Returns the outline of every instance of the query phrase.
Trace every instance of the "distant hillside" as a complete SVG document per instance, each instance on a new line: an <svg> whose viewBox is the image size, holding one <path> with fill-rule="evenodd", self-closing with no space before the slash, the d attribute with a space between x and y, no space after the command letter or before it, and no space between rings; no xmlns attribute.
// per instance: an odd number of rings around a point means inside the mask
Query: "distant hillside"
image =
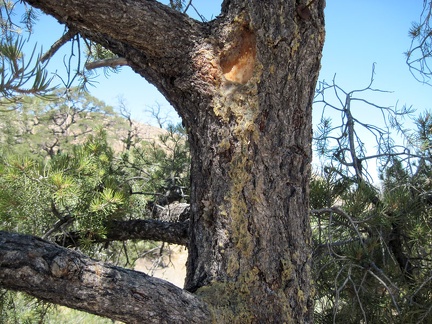
<svg viewBox="0 0 432 324"><path fill-rule="evenodd" d="M73 92L65 99L60 91L59 99L55 101L46 101L33 97L25 98L20 104L0 110L0 148L4 151L8 151L21 154L30 153L44 156L55 154L59 149L67 151L70 145L81 143L90 135L101 129L106 131L109 144L118 152L125 148L125 142L128 138L135 144L141 141L151 141L158 138L162 134L167 133L164 129L128 120L117 112L110 106L87 94Z"/></svg>
<svg viewBox="0 0 432 324"><path fill-rule="evenodd" d="M160 135L166 134L167 132L165 129L133 121L133 125L131 128L129 125L122 123L118 123L118 121L112 121L109 123L111 127L108 126L106 129L108 136L108 140L114 149L114 150L118 152L124 149L125 145L124 141L128 136L128 132L131 132L133 139L140 141L146 141L150 142L155 140L157 141ZM114 125L112 124L117 123Z"/></svg>

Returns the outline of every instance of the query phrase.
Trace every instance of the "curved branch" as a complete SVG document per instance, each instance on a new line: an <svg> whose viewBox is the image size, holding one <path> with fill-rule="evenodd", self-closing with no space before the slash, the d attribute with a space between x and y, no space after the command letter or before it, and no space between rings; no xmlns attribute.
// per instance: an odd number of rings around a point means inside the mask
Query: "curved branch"
<svg viewBox="0 0 432 324"><path fill-rule="evenodd" d="M29 4L56 18L60 22L66 24L70 29L77 30L82 37L98 43L118 56L126 59L128 64L133 70L155 86L167 99L184 119L192 121L196 113L189 100L199 102L201 106L208 107L204 102L211 102L211 92L209 88L215 85L215 78L220 77L220 70L214 66L215 48L212 40L208 39L210 33L210 24L199 22L154 0L127 0L123 1L109 0L104 1L90 0L24 0ZM178 98L179 90L184 95Z"/></svg>
<svg viewBox="0 0 432 324"><path fill-rule="evenodd" d="M210 321L210 315L204 303L197 297L165 281L131 270L121 268L93 260L77 252L66 249L32 236L7 233L0 230L0 286L9 289L18 290L53 303L59 304L128 323L206 323Z"/></svg>
<svg viewBox="0 0 432 324"><path fill-rule="evenodd" d="M201 23L193 20L187 16L156 1L150 0L135 0L121 1L109 0L104 2L93 0L77 0L73 1L63 0L25 0L31 5L58 19L62 23L86 36L90 35L92 39L111 39L133 47L141 51L150 57L161 58L180 58L190 51L194 36L199 36Z"/></svg>
<svg viewBox="0 0 432 324"><path fill-rule="evenodd" d="M73 30L74 29L69 29L60 39L56 41L46 53L40 58L40 62L44 63L45 62L51 58L62 46L73 38L77 35L77 31Z"/></svg>

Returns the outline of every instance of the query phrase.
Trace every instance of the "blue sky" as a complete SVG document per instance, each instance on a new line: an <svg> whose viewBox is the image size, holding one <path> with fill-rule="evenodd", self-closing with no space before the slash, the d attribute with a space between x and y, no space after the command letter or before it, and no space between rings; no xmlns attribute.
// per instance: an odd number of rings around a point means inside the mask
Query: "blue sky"
<svg viewBox="0 0 432 324"><path fill-rule="evenodd" d="M346 91L363 88L368 85L371 77L372 66L375 62L375 73L373 88L390 91L392 93L369 93L362 98L382 106L413 106L418 113L432 108L432 88L415 80L406 66L404 53L409 49L411 41L407 34L413 21L418 21L421 13L423 0L328 0L325 11L326 23L326 37L319 80L331 81L336 75L336 83ZM163 114L168 113L174 122L179 121L176 114L158 91L128 68L123 68L121 72L105 78L102 71L95 87L90 87L91 94L114 107L118 105L118 98L122 96L136 121L157 125L145 111L157 104L161 106ZM62 33L64 28L48 17L41 17L34 35L39 44L43 44L45 51ZM218 15L220 11L220 1L193 0L194 5L200 13L209 20ZM364 105L356 105L353 112L366 122L378 123L380 115L377 110ZM51 69L63 70L62 59L69 49L66 48L54 58L50 64ZM314 126L318 123L322 111L318 107L314 107ZM370 153L373 154L373 142L370 147ZM192 8L189 13L194 13ZM366 142L370 139L366 137Z"/></svg>
<svg viewBox="0 0 432 324"><path fill-rule="evenodd" d="M411 40L407 35L413 21L418 21L422 10L423 0L395 1L382 0L378 1L368 0L357 1L351 0L339 1L329 0L325 9L326 21L326 40L323 51L322 66L319 79L329 82L335 77L336 83L346 91L361 89L367 86L371 77L372 65L376 63L373 88L390 91L390 93L368 92L361 98L385 107L394 107L411 106L416 110L416 114L432 108L432 88L415 80L405 62L406 58L404 54L410 47ZM382 126L381 114L378 110L370 106L359 103L352 107L354 115L364 122ZM369 155L376 154L376 147L374 138L365 133L361 133L362 139L366 145ZM373 178L377 180L377 171L374 161L370 161L368 169ZM321 113L320 107L314 106L314 126L318 123ZM407 121L404 127L411 128L415 127L412 122ZM402 144L402 140L394 134L393 138L397 143Z"/></svg>
<svg viewBox="0 0 432 324"><path fill-rule="evenodd" d="M323 53L322 67L319 79L329 81L336 75L336 81L343 89L350 90L361 88L368 84L373 63L376 63L374 87L394 92L386 95L376 95L378 103L387 106L395 105L398 100L400 105L405 104L414 106L419 112L431 108L432 98L431 87L418 83L411 75L405 61L404 52L408 50L410 43L408 32L412 21L418 20L421 12L423 0L407 0L403 1L377 0L328 0L325 11L326 19L326 40ZM118 96L123 97L136 119L146 122L146 116L143 112L157 102L165 109L171 109L161 94L142 78L126 67L118 74L111 74L107 79L102 74L96 79L97 85L89 91L95 96L114 106L118 105ZM35 37L46 48L61 35L63 28L47 18L42 18L36 28ZM193 0L194 5L206 18L210 19L219 13L220 1ZM50 65L51 69L63 70L61 62L64 54L59 53ZM318 117L318 112L315 116L315 122ZM173 111L172 118L176 117ZM188 12L193 13L192 9Z"/></svg>
<svg viewBox="0 0 432 324"><path fill-rule="evenodd" d="M374 87L393 92L389 94L382 94L369 98L384 106L390 106L406 104L415 108L419 111L431 108L432 100L432 88L419 83L412 77L406 64L404 54L408 49L411 41L407 34L412 22L418 20L422 9L423 0L379 0L346 0L342 1L328 0L325 12L326 18L326 40L323 53L322 67L319 79L331 81L335 74L337 83L346 90L352 90L364 87L369 82L373 63L376 63ZM116 94L122 94L135 114L136 118L142 119L141 115L146 106L152 106L157 100L163 107L168 105L162 96L146 85L144 80L130 71L125 70L118 75L113 75L108 79L100 78L98 87L91 92L98 97L102 97L111 104L116 104ZM202 1L194 0L197 8L204 16L210 19L219 13L219 2Z"/></svg>
<svg viewBox="0 0 432 324"><path fill-rule="evenodd" d="M423 0L391 1L384 0L376 1L369 0L355 1L351 0L335 1L329 0L326 6L326 41L324 47L320 79L330 81L336 73L336 82L345 89L350 90L361 88L367 84L370 78L372 63L376 63L374 87L384 90L393 91L392 95L380 95L378 99L382 105L395 105L397 100L401 104L412 105L420 111L431 107L432 99L432 87L417 82L409 71L404 54L409 48L411 40L408 36L408 31L413 21L418 21L422 7Z"/></svg>

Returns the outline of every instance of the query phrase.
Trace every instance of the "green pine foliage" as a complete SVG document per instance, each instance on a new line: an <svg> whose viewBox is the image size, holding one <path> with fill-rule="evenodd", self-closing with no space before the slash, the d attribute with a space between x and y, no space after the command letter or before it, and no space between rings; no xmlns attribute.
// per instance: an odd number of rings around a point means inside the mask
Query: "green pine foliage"
<svg viewBox="0 0 432 324"><path fill-rule="evenodd" d="M173 185L187 187L190 161L184 127L171 125L161 136L145 141L140 138L138 126L123 117L112 108L78 89L67 90L59 90L54 101L44 101L35 97L25 97L18 103L13 103L7 113L3 112L0 121L0 229L9 231L32 234L51 240L65 233L78 233L82 237L75 245L91 256L123 266L133 267L134 261L148 249L156 247L155 243L133 242L118 242L94 243L92 239L96 237L100 240L106 236L107 225L112 220L146 219L153 216L149 204L165 194ZM32 308L27 310L22 295L9 292L0 292L0 315L9 320L4 323L43 321L52 321L56 310L36 301L31 302ZM186 187L182 199L187 201Z"/></svg>
<svg viewBox="0 0 432 324"><path fill-rule="evenodd" d="M30 53L25 48L28 42L29 35L31 34L34 21L38 18L35 9L24 5L24 12L21 19L16 19L16 14L15 9L17 2L5 0L0 3L0 31L1 35L0 40L0 111L8 111L10 103L19 102L24 96L33 95L40 97L49 98L51 92L55 87L51 86L52 78L48 77L48 71L45 69L46 65L41 60L42 53L38 53L37 45L33 45L33 49Z"/></svg>
<svg viewBox="0 0 432 324"><path fill-rule="evenodd" d="M350 152L349 145L331 147L322 144L332 136L331 129L324 127L331 124L328 119L320 130L321 135L325 129L327 138L322 136L316 150L323 157L321 171L311 178L311 208L314 251L313 258L316 289L315 322L321 323L432 323L432 258L432 208L432 169L430 152L432 135L432 119L429 112L416 119L417 129L404 134L407 141L405 154L387 154L381 170L380 183L370 183L365 175L355 172L353 164L341 159L340 151ZM364 151L356 151L357 157L368 158Z"/></svg>
<svg viewBox="0 0 432 324"><path fill-rule="evenodd" d="M15 154L26 154L37 155L41 157L52 156L60 150L69 150L72 145L81 143L94 131L95 127L109 128L108 141L112 143L117 131L128 128L126 121L115 113L113 108L94 98L89 95L75 88L69 90L61 89L52 93L53 100L47 101L37 97L29 96L23 98L20 102L9 105L10 111L0 111L0 140L3 144L1 147L3 151Z"/></svg>
<svg viewBox="0 0 432 324"><path fill-rule="evenodd" d="M18 109L5 113L0 134L0 180L2 187L0 194L2 229L44 236L58 220L68 219L68 229L76 231L88 231L103 237L106 223L114 219L120 220L149 217L149 211L145 208L148 201L165 194L165 190L170 183L186 188L189 177L189 156L185 131L181 126L170 125L163 135L150 141L140 141L138 136L134 135L133 145L124 150L120 141L113 141L123 132L123 142L130 142L126 137L132 137L131 132L127 132L128 123L111 108L84 93L77 91L72 93L66 98L59 96L58 102L45 102L45 108L38 98L25 98ZM29 125L29 120L39 120L36 124ZM187 199L187 189L183 199Z"/></svg>

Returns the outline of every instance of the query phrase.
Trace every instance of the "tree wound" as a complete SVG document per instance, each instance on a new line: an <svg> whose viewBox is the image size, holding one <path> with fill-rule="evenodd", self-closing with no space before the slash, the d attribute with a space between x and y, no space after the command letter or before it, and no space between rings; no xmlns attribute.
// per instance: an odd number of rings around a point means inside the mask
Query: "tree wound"
<svg viewBox="0 0 432 324"><path fill-rule="evenodd" d="M237 83L244 84L252 77L255 64L256 54L256 41L254 33L251 31L246 29L242 29L229 49L221 55L220 64L225 79Z"/></svg>

